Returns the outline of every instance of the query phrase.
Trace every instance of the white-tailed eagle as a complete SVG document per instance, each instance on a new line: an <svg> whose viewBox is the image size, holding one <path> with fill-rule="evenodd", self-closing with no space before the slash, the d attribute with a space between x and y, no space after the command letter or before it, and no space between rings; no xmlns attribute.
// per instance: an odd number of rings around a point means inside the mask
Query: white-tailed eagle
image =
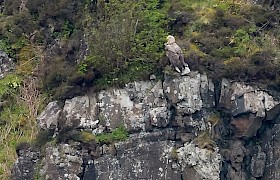
<svg viewBox="0 0 280 180"><path fill-rule="evenodd" d="M166 56L167 56L172 66L174 66L175 70L183 75L184 75L190 72L190 68L189 70L188 65L184 60L184 56L182 51L180 47L176 44L175 39L173 36L169 35L168 37L167 35L167 43L165 43Z"/></svg>

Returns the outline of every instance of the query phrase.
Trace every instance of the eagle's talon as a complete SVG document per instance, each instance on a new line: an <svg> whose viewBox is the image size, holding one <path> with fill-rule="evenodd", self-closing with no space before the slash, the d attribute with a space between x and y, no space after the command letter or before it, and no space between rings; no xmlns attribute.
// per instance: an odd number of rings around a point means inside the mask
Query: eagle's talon
<svg viewBox="0 0 280 180"><path fill-rule="evenodd" d="M180 69L177 67L175 67L175 70L179 73L181 73Z"/></svg>

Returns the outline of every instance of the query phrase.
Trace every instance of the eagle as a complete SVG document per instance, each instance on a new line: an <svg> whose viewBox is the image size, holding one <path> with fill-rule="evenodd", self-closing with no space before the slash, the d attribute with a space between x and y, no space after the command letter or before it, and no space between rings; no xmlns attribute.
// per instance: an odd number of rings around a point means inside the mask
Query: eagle
<svg viewBox="0 0 280 180"><path fill-rule="evenodd" d="M176 44L175 39L173 36L169 35L167 37L167 43L163 44L165 45L166 55L168 58L172 66L174 66L175 70L183 75L187 74L191 71L190 70L187 63L184 60L184 56L182 51L180 47Z"/></svg>

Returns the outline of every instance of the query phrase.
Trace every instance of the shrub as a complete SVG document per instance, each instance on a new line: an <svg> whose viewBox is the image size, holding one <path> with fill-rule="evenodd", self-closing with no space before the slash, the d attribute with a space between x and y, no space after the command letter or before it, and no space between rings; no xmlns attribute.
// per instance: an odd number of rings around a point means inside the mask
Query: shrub
<svg viewBox="0 0 280 180"><path fill-rule="evenodd" d="M136 2L128 1L113 1L109 3L98 3L97 7L100 16L94 29L91 35L90 54L85 62L94 69L108 82L112 82L115 78L115 84L121 84L130 80L146 77L145 75L153 72L158 69L157 65L160 58L162 58L164 54L163 46L167 34L165 29L167 24L166 14L161 11L160 6L162 4L155 0L140 0Z"/></svg>

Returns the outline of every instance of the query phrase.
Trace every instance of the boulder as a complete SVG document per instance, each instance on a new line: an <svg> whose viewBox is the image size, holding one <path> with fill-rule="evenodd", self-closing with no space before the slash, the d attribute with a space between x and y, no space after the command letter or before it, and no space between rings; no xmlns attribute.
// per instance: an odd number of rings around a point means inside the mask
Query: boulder
<svg viewBox="0 0 280 180"><path fill-rule="evenodd" d="M201 110L204 107L208 108L215 107L214 90L214 86L211 80L210 81L207 77L196 72L193 72L188 75L175 78L173 78L166 75L165 81L163 82L163 86L164 92L170 102L175 105L176 109L179 114L184 115L188 114L189 115Z"/></svg>
<svg viewBox="0 0 280 180"><path fill-rule="evenodd" d="M190 166L191 167L196 171L192 171L196 174L190 176L193 177L197 177L197 179L219 180L220 178L221 162L221 154L220 156L219 151L218 147L214 147L214 151L206 149L202 149L196 146L195 144L191 143L185 143L183 147L182 147L177 150L178 154L179 161L182 166L182 171L185 171L186 168L189 171Z"/></svg>
<svg viewBox="0 0 280 180"><path fill-rule="evenodd" d="M123 116L123 110L127 109L128 110L132 110L133 108L133 103L130 99L129 95L128 94L125 90L121 89L112 89L107 91L103 91L98 94L98 115L100 119L108 128L112 130L118 127L123 124L125 124ZM138 114L135 109L135 117ZM138 110L142 108L137 109Z"/></svg>
<svg viewBox="0 0 280 180"><path fill-rule="evenodd" d="M97 101L95 97L95 94L92 94L92 96L83 96L75 97L71 99L67 99L65 102L63 109L63 115L64 113L66 119L65 126L67 127L91 129L97 128L96 127L99 121L96 120L98 120L97 115Z"/></svg>
<svg viewBox="0 0 280 180"><path fill-rule="evenodd" d="M223 79L221 83L221 91L219 103L221 108L227 110L227 112L231 114L233 118L231 124L234 125L234 131L237 137L244 137L249 138L254 136L258 130L262 125L262 121L267 117L269 121L270 120L275 118L279 113L278 108L279 110L279 102L266 92L262 90L257 87L253 87L240 82L234 82L232 83L225 79Z"/></svg>
<svg viewBox="0 0 280 180"><path fill-rule="evenodd" d="M228 170L227 179L234 180L247 180L248 178L245 172L241 170L238 171L229 165Z"/></svg>
<svg viewBox="0 0 280 180"><path fill-rule="evenodd" d="M55 102L50 102L44 110L37 118L38 124L40 128L44 130L51 129L56 129L58 125L58 121L61 111L62 113L62 108L59 106L58 101L53 101Z"/></svg>
<svg viewBox="0 0 280 180"><path fill-rule="evenodd" d="M202 101L200 93L200 85L201 83L200 78L200 74L198 74L193 77L187 76L183 76L179 78L173 79L172 78L168 79L168 78L164 81L163 85L164 91L169 101L171 101L176 107L177 111L181 114L191 114L202 109Z"/></svg>
<svg viewBox="0 0 280 180"><path fill-rule="evenodd" d="M237 82L230 83L227 79L223 79L221 84L220 107L230 110L233 116L237 116L241 114L247 113L251 113L256 115L256 117L265 117L266 113L280 103L272 98L274 97L271 96L266 92L256 87L254 87L247 85L243 83Z"/></svg>
<svg viewBox="0 0 280 180"><path fill-rule="evenodd" d="M4 78L6 74L12 71L13 69L14 71L15 65L15 64L12 59L8 57L8 55L4 52L0 50L0 79Z"/></svg>
<svg viewBox="0 0 280 180"><path fill-rule="evenodd" d="M99 104L99 116L103 118L107 127L111 130L123 124L126 126L129 131L146 131L150 123L155 126L161 127L165 127L169 123L168 120L169 111L167 108L167 102L163 95L162 82L158 81L159 82L135 82L127 84L124 89L112 89L107 91L103 91L99 93L98 98Z"/></svg>

